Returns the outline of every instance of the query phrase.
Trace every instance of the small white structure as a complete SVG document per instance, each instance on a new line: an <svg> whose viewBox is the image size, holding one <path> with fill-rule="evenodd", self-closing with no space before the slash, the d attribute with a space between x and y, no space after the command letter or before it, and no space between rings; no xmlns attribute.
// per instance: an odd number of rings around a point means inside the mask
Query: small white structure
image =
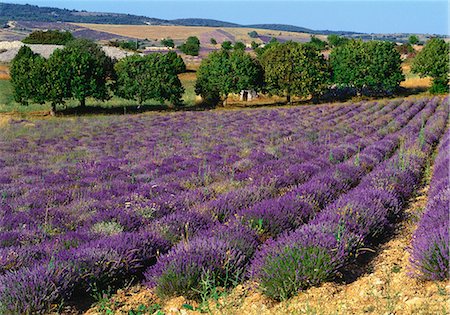
<svg viewBox="0 0 450 315"><path fill-rule="evenodd" d="M240 101L252 101L252 100L257 98L258 96L257 92L254 90L242 90L240 93Z"/></svg>

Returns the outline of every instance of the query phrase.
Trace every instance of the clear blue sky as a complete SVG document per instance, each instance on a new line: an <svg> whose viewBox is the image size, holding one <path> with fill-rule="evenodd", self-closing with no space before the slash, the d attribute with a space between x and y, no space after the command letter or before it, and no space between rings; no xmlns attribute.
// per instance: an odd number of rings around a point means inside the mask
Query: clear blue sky
<svg viewBox="0 0 450 315"><path fill-rule="evenodd" d="M232 0L228 1L218 0L201 1L183 0L174 1L138 0L127 1L97 0L8 0L4 2L25 3L63 8L103 12L112 12L136 14L165 19L188 18L209 18L244 24L256 24L271 23L290 24L318 30L336 30L357 31L371 33L394 33L398 32L415 33L449 34L449 6L447 1L418 0L408 1L404 0L390 1L336 1L260 1L256 0L244 1Z"/></svg>

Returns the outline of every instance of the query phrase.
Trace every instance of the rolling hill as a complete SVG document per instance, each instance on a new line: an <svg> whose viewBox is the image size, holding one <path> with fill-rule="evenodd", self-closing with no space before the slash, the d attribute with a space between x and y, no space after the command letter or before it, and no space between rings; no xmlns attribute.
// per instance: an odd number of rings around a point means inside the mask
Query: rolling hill
<svg viewBox="0 0 450 315"><path fill-rule="evenodd" d="M167 20L143 16L127 14L94 12L81 11L39 6L26 4L26 5L7 3L0 3L0 23L6 26L8 21L60 22L84 23L97 24L134 25L160 25L191 26L216 27L236 27L266 29L282 31L317 34L329 34L334 33L343 35L358 34L354 32L334 31L320 31L292 25L278 24L266 24L244 25L229 22L210 19L196 18L188 18L171 20Z"/></svg>

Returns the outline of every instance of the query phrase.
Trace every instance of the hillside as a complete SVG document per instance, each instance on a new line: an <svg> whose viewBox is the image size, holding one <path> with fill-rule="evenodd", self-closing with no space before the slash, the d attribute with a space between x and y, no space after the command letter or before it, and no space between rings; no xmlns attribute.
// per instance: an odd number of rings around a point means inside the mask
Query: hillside
<svg viewBox="0 0 450 315"><path fill-rule="evenodd" d="M229 22L210 19L196 18L187 18L171 20L167 20L136 15L112 13L92 12L63 9L51 7L42 7L34 5L25 5L6 3L0 3L0 24L6 25L8 21L60 22L84 23L97 24L136 25L167 25L190 26L219 27L239 27L250 28L267 29L279 31L295 32L317 34L328 34L332 33L343 34L358 34L354 32L345 32L321 31L313 30L298 26L281 24L267 24L243 25Z"/></svg>
<svg viewBox="0 0 450 315"><path fill-rule="evenodd" d="M171 24L169 21L141 16L127 14L107 13L100 13L63 9L51 7L42 7L34 5L25 4L25 5L5 3L0 3L0 22L4 23L11 20L18 21L23 20L41 22L67 22L90 23L115 24L123 24L140 25L144 24L165 25Z"/></svg>

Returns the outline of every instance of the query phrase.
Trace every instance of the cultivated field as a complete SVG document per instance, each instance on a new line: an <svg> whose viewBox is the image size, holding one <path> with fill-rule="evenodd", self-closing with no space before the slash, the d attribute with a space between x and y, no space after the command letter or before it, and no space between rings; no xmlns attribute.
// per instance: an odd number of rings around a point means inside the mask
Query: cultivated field
<svg viewBox="0 0 450 315"><path fill-rule="evenodd" d="M122 25L88 24L74 24L85 28L127 37L159 41L164 38L171 38L178 41L184 41L190 36L197 36L203 45L210 45L210 38L215 38L219 43L226 40L231 41L241 41L245 43L250 43L254 40L258 42L260 40L251 38L248 33L256 30L259 35L264 36L275 37L282 40L290 40L302 42L308 42L310 39L310 34L302 33L259 29L247 28L209 27L187 26L160 26L138 25ZM321 39L326 39L326 36L318 35L317 37Z"/></svg>
<svg viewBox="0 0 450 315"><path fill-rule="evenodd" d="M432 173L433 153L446 132L449 112L449 98L435 97L299 107L92 117L48 120L13 120L2 127L0 142L0 269L0 311L24 312L59 308L67 312L81 310L91 303L98 303L89 313L120 312L109 295L118 289L138 284L151 288L134 291L139 305L132 305L148 313L177 314L180 310L223 314L261 313L308 314L308 299L303 299L296 292L327 283L346 283L356 281L365 273L354 274L355 268L368 271L367 261L379 244L386 242L405 218L405 209ZM242 290L242 285L271 298L248 297L234 290L229 297L223 289L237 286ZM445 298L434 301L429 308L432 312L446 312ZM396 304L393 310L397 314L412 311ZM386 311L373 302L368 312ZM407 267L394 272L409 278ZM273 302L293 297L294 304ZM445 152L448 141L440 145L439 150ZM169 303L169 297L185 296Z"/></svg>

